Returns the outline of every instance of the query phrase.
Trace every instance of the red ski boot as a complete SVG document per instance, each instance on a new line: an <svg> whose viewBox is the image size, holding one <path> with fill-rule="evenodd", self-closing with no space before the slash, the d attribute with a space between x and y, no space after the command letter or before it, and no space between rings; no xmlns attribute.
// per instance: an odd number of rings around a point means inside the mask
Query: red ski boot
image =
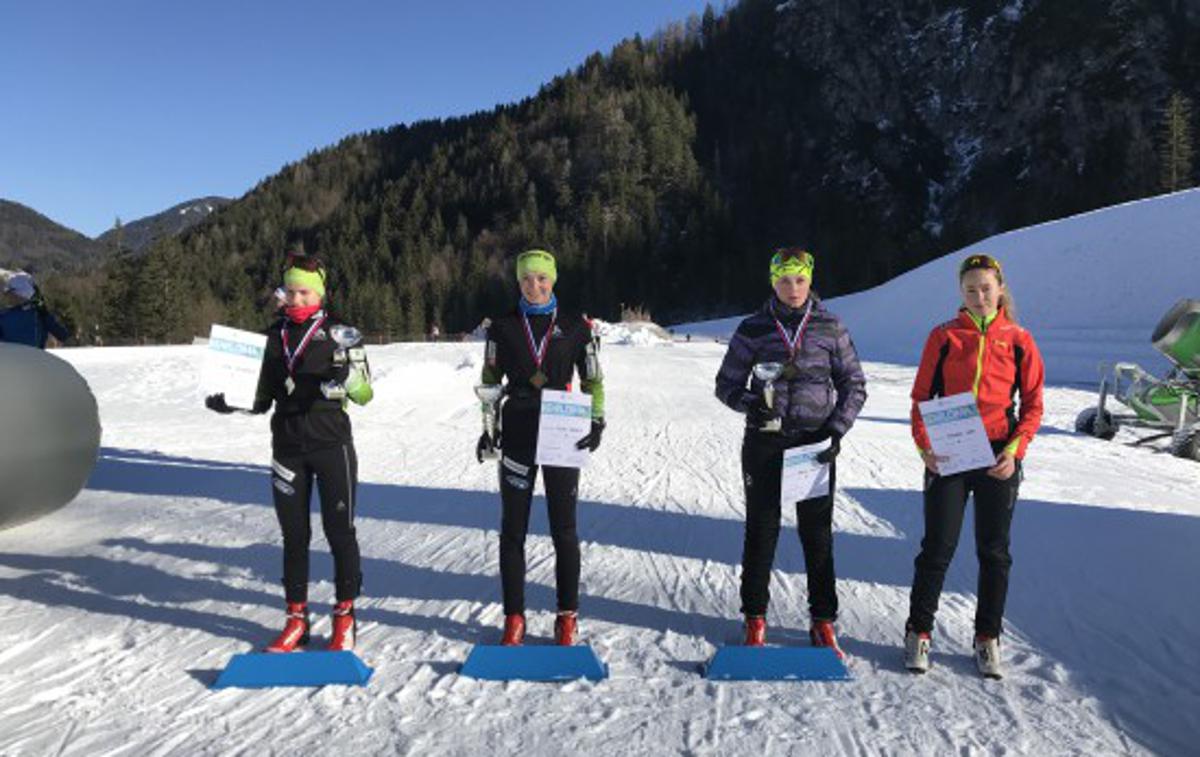
<svg viewBox="0 0 1200 757"><path fill-rule="evenodd" d="M512 614L506 616L504 630L501 645L506 646L518 646L522 645L525 632L525 617L521 614Z"/></svg>
<svg viewBox="0 0 1200 757"><path fill-rule="evenodd" d="M283 630L270 645L265 648L266 653L283 653L295 651L299 647L307 646L309 639L310 620L305 603L287 603L286 622Z"/></svg>
<svg viewBox="0 0 1200 757"><path fill-rule="evenodd" d="M564 611L558 613L555 622L555 643L560 646L572 646L576 643L577 631L577 613L573 611Z"/></svg>
<svg viewBox="0 0 1200 757"><path fill-rule="evenodd" d="M747 615L745 619L745 637L744 646L761 647L765 645L766 625L765 616L755 616Z"/></svg>
<svg viewBox="0 0 1200 757"><path fill-rule="evenodd" d="M810 638L814 647L828 647L832 648L840 659L845 659L845 654L839 647L833 622L826 620L814 620L810 629Z"/></svg>
<svg viewBox="0 0 1200 757"><path fill-rule="evenodd" d="M332 612L332 627L331 636L327 647L328 651L349 651L354 649L356 644L357 627L352 600L345 600L337 603Z"/></svg>

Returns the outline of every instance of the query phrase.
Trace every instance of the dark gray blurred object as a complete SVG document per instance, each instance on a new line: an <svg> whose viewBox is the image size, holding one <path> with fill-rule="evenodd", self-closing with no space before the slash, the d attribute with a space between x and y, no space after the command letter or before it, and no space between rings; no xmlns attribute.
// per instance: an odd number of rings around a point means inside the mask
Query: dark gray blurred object
<svg viewBox="0 0 1200 757"><path fill-rule="evenodd" d="M73 499L85 485L97 459L101 433L96 400L86 382L70 364L52 354L24 345L0 343L0 530L27 522L59 509Z"/></svg>

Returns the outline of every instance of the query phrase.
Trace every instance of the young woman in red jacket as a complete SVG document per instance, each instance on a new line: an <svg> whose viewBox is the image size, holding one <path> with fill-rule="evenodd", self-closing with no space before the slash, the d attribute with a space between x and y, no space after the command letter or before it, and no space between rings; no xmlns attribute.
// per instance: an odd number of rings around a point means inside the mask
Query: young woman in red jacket
<svg viewBox="0 0 1200 757"><path fill-rule="evenodd" d="M999 262L987 255L975 254L963 261L958 274L963 304L956 318L934 328L927 339L912 391L912 434L926 467L924 485L924 535L915 568L905 640L905 663L909 670L922 673L928 669L931 633L945 574L957 546L968 496L975 495L975 537L979 571L974 650L977 664L982 674L997 678L1002 675L998 645L1012 560L1009 551L1010 526L1023 474L1021 461L1042 420L1044 367L1033 336L1014 321L1010 297ZM996 457L993 467L942 476L918 407L919 401L972 392Z"/></svg>

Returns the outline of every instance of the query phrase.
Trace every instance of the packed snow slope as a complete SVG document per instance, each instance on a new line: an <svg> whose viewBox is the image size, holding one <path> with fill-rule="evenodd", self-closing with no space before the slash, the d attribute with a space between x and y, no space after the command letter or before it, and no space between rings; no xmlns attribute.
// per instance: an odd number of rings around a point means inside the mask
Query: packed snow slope
<svg viewBox="0 0 1200 757"><path fill-rule="evenodd" d="M998 235L933 261L870 290L830 300L829 306L846 321L862 356L875 360L915 366L930 328L952 317L959 303L956 269L968 254L987 253L1000 260L1013 293L1020 322L1031 330L1046 356L1048 379L1061 383L1096 383L1099 362L1134 361L1161 375L1169 365L1149 344L1152 330L1169 308L1181 298L1200 298L1200 190L1191 190L1117 206ZM741 320L734 318L676 327L678 333L726 338ZM821 289L821 255L839 251L817 251L816 289Z"/></svg>
<svg viewBox="0 0 1200 757"><path fill-rule="evenodd" d="M497 642L501 616L497 570L498 476L472 457L480 421L472 392L482 356L480 344L400 345L371 349L378 399L353 414L363 474L357 516L367 582L360 608L360 653L377 671L366 688L212 690L207 687L233 654L260 647L282 621L279 532L271 509L267 419L218 416L203 410L196 383L203 347L81 349L60 351L88 380L101 406L105 448L88 488L68 508L0 535L0 755L114 755L322 753L385 754L678 754L1193 753L1200 734L1200 650L1197 646L1200 520L1194 485L1200 466L1150 450L1076 436L1070 426L1088 393L1059 387L1048 391L1045 429L1032 447L1013 532L1014 567L1005 649L1010 674L1002 683L979 679L969 656L976 571L969 524L948 581L935 635L935 668L922 678L903 671L900 647L912 566L921 536L920 470L906 427L912 368L868 364L870 399L840 459L835 542L842 610L839 624L855 681L848 683L706 683L697 666L739 635L737 585L744 513L738 459L741 420L711 397L722 345L605 346L610 428L582 480L579 514L583 544L582 633L612 668L609 681L559 685L479 682L456 672L473 644ZM789 513L773 576L770 641L807 645L804 567ZM540 495L528 547L532 643L546 643L552 629L553 559ZM332 596L331 562L315 518L313 603L322 616ZM329 628L324 616L314 630L319 644Z"/></svg>

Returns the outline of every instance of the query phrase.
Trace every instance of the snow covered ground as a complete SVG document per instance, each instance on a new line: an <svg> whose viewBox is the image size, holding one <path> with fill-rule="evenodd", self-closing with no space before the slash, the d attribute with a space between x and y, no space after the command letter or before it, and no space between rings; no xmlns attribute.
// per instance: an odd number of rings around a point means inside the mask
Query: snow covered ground
<svg viewBox="0 0 1200 757"><path fill-rule="evenodd" d="M88 380L98 399L104 428L102 456L87 489L66 509L0 534L0 755L118 755L319 753L384 754L941 754L1195 754L1200 740L1200 603L1198 465L1131 443L1133 431L1107 443L1073 434L1074 415L1093 400L1091 392L1061 385L1048 389L1045 427L1031 448L1013 532L1014 564L1005 649L1010 674L1001 683L979 679L969 656L976 572L969 521L947 584L935 634L934 670L920 678L902 670L900 647L913 561L921 535L920 470L906 422L913 368L879 361L867 364L870 398L840 457L835 546L842 610L839 626L855 680L849 683L709 684L697 672L699 664L739 635L737 585L743 511L738 455L741 420L711 397L722 345L699 343L605 345L610 430L581 482L582 632L612 669L604 683L481 683L456 673L472 644L496 642L501 618L497 569L498 496L495 470L473 460L480 419L472 392L482 355L480 344L395 345L369 350L378 387L375 403L353 411L362 477L357 513L366 581L360 612L360 653L377 671L367 688L246 691L207 688L232 655L261 646L277 630L281 617L279 536L270 505L267 419L217 416L204 410L195 385L202 346L60 350ZM1164 242L1136 253L1175 274L1151 281L1106 252L1137 222L1193 239L1200 195L1190 193L1109 211L1143 215L1069 220L1094 258L1077 261L1070 246L1038 248L1036 229L1005 236L987 245L1005 260L1034 331L1060 305L1074 317L1056 319L1094 345L1108 331L1148 332L1163 310L1196 283L1196 260ZM912 355L930 326L952 310L954 255L873 292L840 301L868 355L915 329ZM808 644L803 564L797 538L785 533L775 564L770 639L777 644ZM540 499L529 544L531 633L544 642L552 632L553 558ZM332 596L330 558L317 526L313 556L314 606L323 612ZM1070 353L1070 339L1042 339L1051 366ZM1108 272L1081 282L1090 298L1065 285L1078 270ZM1036 271L1016 247L1041 251ZM1111 294L1129 280L1143 283L1118 300Z"/></svg>
<svg viewBox="0 0 1200 757"><path fill-rule="evenodd" d="M711 399L711 383L723 348L713 344L606 348L611 429L581 484L584 634L612 668L610 681L561 685L479 683L456 674L472 643L495 642L499 625L496 474L471 456L479 422L470 389L477 376L479 345L398 345L371 350L379 387L375 404L353 414L363 468L358 519L366 570L360 654L378 670L366 689L211 691L207 687L232 654L262 645L281 620L278 534L269 502L266 420L207 414L194 390L200 347L64 350L98 394L105 429L103 456L87 490L68 508L0 536L0 754L288 753L323 746L360 753L462 754L497 753L830 753L1192 753L1200 733L1200 652L1193 643L1200 613L1188 587L1199 583L1200 506L1193 492L1199 466L1150 450L1078 437L1070 432L1074 414L1090 397L1075 389L1050 389L1045 430L1033 447L1014 529L1014 569L1006 650L1011 674L1001 683L979 680L969 657L975 566L968 536L952 569L936 634L936 668L924 678L902 671L899 646L913 559L921 533L919 470L906 429L910 368L869 364L871 397L841 459L836 545L843 637L856 681L844 684L711 684L697 675L697 665L738 635L736 591L743 507L738 468L739 419ZM770 618L774 642L807 644L803 562L795 536L780 541ZM544 509L535 503L535 535L530 540L531 631L549 637L554 577ZM331 599L330 559L319 535L314 551L315 603Z"/></svg>

